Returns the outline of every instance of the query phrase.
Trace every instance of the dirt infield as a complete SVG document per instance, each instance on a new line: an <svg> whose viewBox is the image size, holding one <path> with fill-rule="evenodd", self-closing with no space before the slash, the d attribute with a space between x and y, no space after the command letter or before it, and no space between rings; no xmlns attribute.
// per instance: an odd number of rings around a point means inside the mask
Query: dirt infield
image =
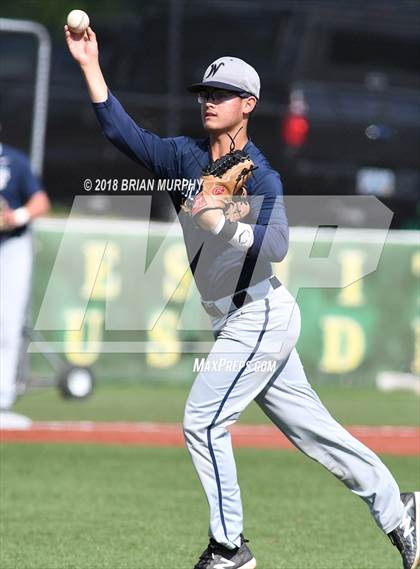
<svg viewBox="0 0 420 569"><path fill-rule="evenodd" d="M184 446L184 441L180 424L148 423L129 423L117 422L113 423L89 422L34 422L30 428L23 430L0 430L0 442L53 443L89 443L111 445L172 446ZM358 426L346 427L354 436L375 452L394 455L407 456L420 455L420 429L412 427L400 427L382 426L378 427ZM293 449L293 445L274 427L259 425L235 425L230 429L235 447L245 447L267 449Z"/></svg>

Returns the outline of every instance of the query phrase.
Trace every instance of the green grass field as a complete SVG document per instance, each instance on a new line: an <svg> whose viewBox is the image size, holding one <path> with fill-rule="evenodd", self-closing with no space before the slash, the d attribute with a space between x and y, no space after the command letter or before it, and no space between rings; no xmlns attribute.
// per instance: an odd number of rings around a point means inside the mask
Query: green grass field
<svg viewBox="0 0 420 569"><path fill-rule="evenodd" d="M86 445L2 444L0 459L0 568L5 569L192 569L207 541L207 504L186 450L174 448L151 448ZM258 569L397 569L401 567L400 556L372 521L366 505L320 466L297 452L238 449L236 454L245 512L246 532L258 561ZM16 404L16 410L38 420L162 421L181 422L188 387L162 385L129 385L104 384L98 386L95 395L84 401L63 401L54 389L28 393ZM419 421L418 398L406 393L382 394L372 389L337 387L323 387L317 391L333 415L343 424L388 425L417 425ZM382 457L404 490L420 488L419 460L415 457ZM256 406L251 406L240 419L244 423L265 423L266 419Z"/></svg>
<svg viewBox="0 0 420 569"><path fill-rule="evenodd" d="M182 449L157 449L91 446L6 444L1 447L1 531L0 566L4 569L191 569L206 544L207 520L206 503L186 452ZM251 544L261 569L393 569L400 567L399 555L373 523L365 505L322 468L298 453L245 450L236 452L245 511L246 533L252 540ZM386 462L404 489L418 486L416 458L386 458Z"/></svg>
<svg viewBox="0 0 420 569"><path fill-rule="evenodd" d="M20 399L15 407L16 411L26 414L36 420L75 420L181 422L186 398L189 390L187 386L159 384L155 385L129 384L100 384L93 396L83 401L73 401L63 400L55 389L30 392ZM354 424L373 425L420 425L420 409L418 397L406 392L382 393L372 388L361 388L337 386L325 386L316 390L327 408L338 421L346 425ZM269 422L256 404L252 404L242 415L240 423L265 423Z"/></svg>

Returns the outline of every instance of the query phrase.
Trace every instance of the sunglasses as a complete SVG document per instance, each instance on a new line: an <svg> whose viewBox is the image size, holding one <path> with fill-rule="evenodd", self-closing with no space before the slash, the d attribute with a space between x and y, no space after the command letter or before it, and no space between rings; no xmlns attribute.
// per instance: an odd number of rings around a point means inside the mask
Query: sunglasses
<svg viewBox="0 0 420 569"><path fill-rule="evenodd" d="M218 103L226 101L236 97L245 98L252 96L246 92L236 92L218 89L214 91L202 91L198 92L197 101L201 104L205 103L209 100L213 102Z"/></svg>

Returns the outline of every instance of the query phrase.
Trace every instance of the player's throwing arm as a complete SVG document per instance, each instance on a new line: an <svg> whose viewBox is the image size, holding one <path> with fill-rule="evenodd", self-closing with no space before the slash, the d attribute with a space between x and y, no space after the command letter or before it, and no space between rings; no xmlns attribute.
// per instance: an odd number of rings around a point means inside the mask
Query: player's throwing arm
<svg viewBox="0 0 420 569"><path fill-rule="evenodd" d="M67 23L64 28L66 42L72 56L79 65L86 81L90 97L92 102L97 103L107 101L108 89L99 64L99 53L96 35L89 25L83 32L80 27L71 29ZM68 18L68 22L71 20L72 11ZM86 14L87 24L89 21ZM78 10L72 12L83 12Z"/></svg>

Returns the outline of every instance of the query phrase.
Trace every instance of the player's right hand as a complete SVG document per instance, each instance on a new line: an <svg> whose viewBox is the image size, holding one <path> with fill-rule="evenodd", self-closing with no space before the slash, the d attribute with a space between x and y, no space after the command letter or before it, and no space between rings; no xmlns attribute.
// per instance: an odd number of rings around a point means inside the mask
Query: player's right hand
<svg viewBox="0 0 420 569"><path fill-rule="evenodd" d="M74 59L83 67L98 61L98 44L96 39L96 35L89 26L86 31L80 34L72 32L66 24L64 30L66 42L70 52Z"/></svg>

